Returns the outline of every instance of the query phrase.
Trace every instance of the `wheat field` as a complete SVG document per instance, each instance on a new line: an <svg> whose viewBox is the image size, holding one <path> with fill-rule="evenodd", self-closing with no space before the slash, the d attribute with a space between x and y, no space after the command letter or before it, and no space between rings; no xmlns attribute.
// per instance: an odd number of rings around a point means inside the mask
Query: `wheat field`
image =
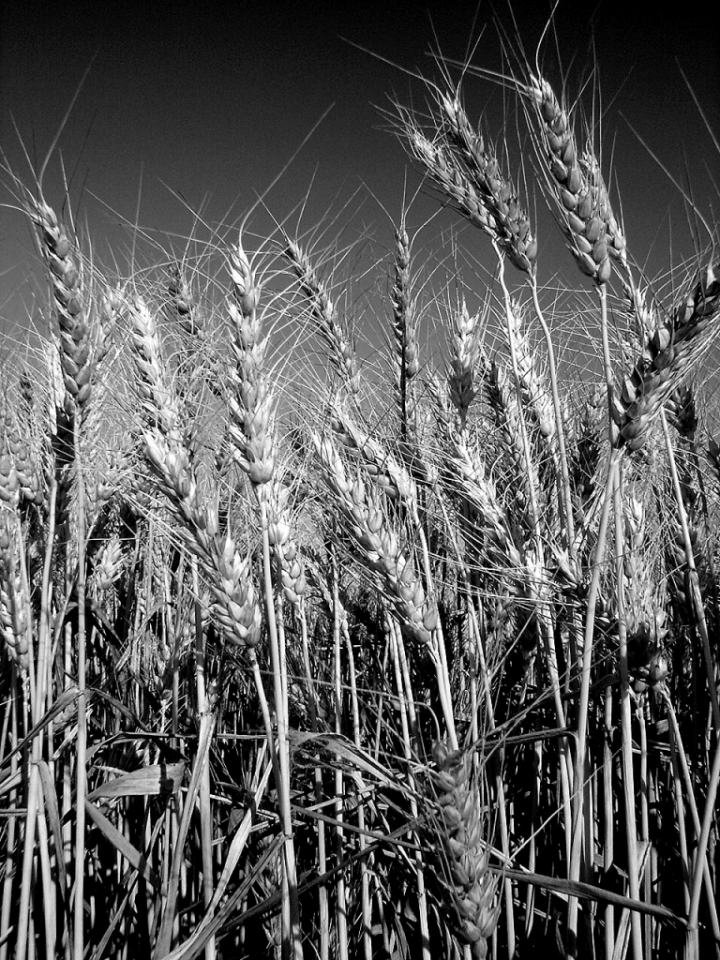
<svg viewBox="0 0 720 960"><path fill-rule="evenodd" d="M624 172L608 169L586 90L557 85L520 54L498 81L511 101L525 157L513 166L506 132L479 128L465 110L465 86L473 72L438 59L422 84L422 107L395 100L384 118L414 166L416 184L454 212L459 228L448 260L427 253L408 198L394 222L394 249L368 265L321 229L256 228L257 204L237 227L176 250L137 237L128 270L103 267L66 201L3 164L5 183L33 229L47 294L41 313L47 334L7 348L0 406L0 960L286 958L421 960L543 956L691 960L720 956L718 812L720 753L717 538L720 462L707 369L720 323L720 263L712 211L691 210L700 228L695 256L660 279L646 276L612 188ZM537 204L548 204L568 253L564 287L544 262L534 223ZM376 290L373 334L353 309L355 283ZM579 363L567 360L576 336L593 352ZM464 250L482 244L490 270Z"/></svg>

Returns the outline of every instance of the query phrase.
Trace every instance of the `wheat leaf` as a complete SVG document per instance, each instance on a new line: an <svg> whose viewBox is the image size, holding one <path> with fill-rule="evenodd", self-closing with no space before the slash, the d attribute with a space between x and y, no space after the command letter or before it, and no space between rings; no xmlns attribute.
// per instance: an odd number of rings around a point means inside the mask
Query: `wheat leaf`
<svg viewBox="0 0 720 960"><path fill-rule="evenodd" d="M98 798L112 798L128 796L169 795L178 791L185 769L185 762L181 761L173 764L154 764L115 778L97 788L88 795L88 800L94 800Z"/></svg>
<svg viewBox="0 0 720 960"><path fill-rule="evenodd" d="M144 854L137 850L97 807L86 799L85 804L86 813L104 835L130 864L155 888L164 894L164 889L160 879L149 865Z"/></svg>

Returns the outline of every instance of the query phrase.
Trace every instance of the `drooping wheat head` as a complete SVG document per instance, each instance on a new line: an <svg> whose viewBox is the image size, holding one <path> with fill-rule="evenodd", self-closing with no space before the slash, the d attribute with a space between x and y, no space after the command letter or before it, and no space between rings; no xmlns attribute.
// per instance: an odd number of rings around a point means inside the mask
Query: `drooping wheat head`
<svg viewBox="0 0 720 960"><path fill-rule="evenodd" d="M568 241L569 248L581 271L601 285L609 281L612 271L611 258L625 264L625 239L612 210L599 163L590 145L582 154L578 148L571 118L567 109L561 105L548 81L540 76L531 76L528 89L538 123L539 151L547 169L548 180L557 199L561 225Z"/></svg>
<svg viewBox="0 0 720 960"><path fill-rule="evenodd" d="M515 185L502 171L495 149L471 124L460 99L459 92L455 91L451 94L438 93L437 100L440 107L440 117L446 126L448 142L459 152L473 186L482 198L492 219L494 230L490 234L510 260L520 271L529 272L533 269L537 255L537 241L533 234L527 212L521 205Z"/></svg>
<svg viewBox="0 0 720 960"><path fill-rule="evenodd" d="M456 91L446 94L435 91L440 115L433 119L434 128L432 140L421 128L412 113L397 105L399 134L410 155L419 164L430 180L453 204L468 221L486 233L517 268L526 273L533 271L537 253L537 242L533 235L527 213L521 206L515 186L502 170L494 150L471 125Z"/></svg>
<svg viewBox="0 0 720 960"><path fill-rule="evenodd" d="M334 495L335 503L361 559L379 578L390 608L397 617L402 628L412 639L424 644L431 644L438 617L436 605L426 597L425 590L412 558L392 525L379 495L371 491L359 473L352 480L348 475L342 458L330 437L313 434L313 439L319 458L325 482Z"/></svg>
<svg viewBox="0 0 720 960"><path fill-rule="evenodd" d="M308 255L297 242L285 234L284 254L290 264L297 279L301 294L307 299L310 317L329 352L329 358L344 388L352 395L357 395L360 385L359 372L355 348L339 319L338 311L326 284L319 276Z"/></svg>
<svg viewBox="0 0 720 960"><path fill-rule="evenodd" d="M630 372L623 379L621 389L614 392L611 405L611 412L615 426L614 443L617 447L625 446L632 451L640 450L647 441L649 427L662 406L675 392L692 365L703 355L718 332L718 315L720 311L720 282L715 271L720 265L705 268L685 296L667 312L654 330L648 331L643 342L641 355Z"/></svg>

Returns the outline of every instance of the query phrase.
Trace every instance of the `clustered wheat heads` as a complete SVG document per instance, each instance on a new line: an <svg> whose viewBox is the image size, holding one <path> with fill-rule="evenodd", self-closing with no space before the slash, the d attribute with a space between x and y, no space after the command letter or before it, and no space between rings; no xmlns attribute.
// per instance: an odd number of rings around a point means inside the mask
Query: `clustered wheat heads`
<svg viewBox="0 0 720 960"><path fill-rule="evenodd" d="M411 638L425 644L432 643L432 632L437 623L437 608L428 599L414 563L403 547L387 515L382 502L367 486L361 476L350 478L339 452L330 438L315 436L315 445L323 466L327 484L336 496L338 506L348 525L349 530L366 563L380 576L392 609L397 613L401 625Z"/></svg>
<svg viewBox="0 0 720 960"><path fill-rule="evenodd" d="M232 537L220 533L217 503L211 499L204 501L199 492L192 453L183 439L182 416L179 401L172 388L163 359L154 316L143 301L137 301L127 310L131 319L135 362L138 373L138 389L143 401L145 415L151 427L144 435L145 456L158 482L160 491L166 496L181 525L180 529L189 548L197 554L211 574L213 593L217 603L215 613L230 639L240 645L254 646L259 638L259 612L249 570L249 560L239 555Z"/></svg>
<svg viewBox="0 0 720 960"><path fill-rule="evenodd" d="M535 165L513 164L512 123L496 141L470 118L471 67L457 84L442 61L440 84L428 83L429 115L398 107L400 139L453 211L480 228L462 268L464 234L454 235L446 274L424 245L435 221L415 227L410 203L394 226L390 261L349 327L327 259L278 228L209 236L205 252L194 234L182 256L163 249L155 267L133 264L107 277L41 195L11 184L32 225L47 278L51 338L20 364L8 363L0 432L0 959L63 956L183 958L264 955L345 960L524 956L534 949L574 956L699 959L717 952L717 794L720 778L717 627L720 454L712 435L712 403L699 372L717 333L720 302L717 256L699 253L688 276L659 287L639 274L608 196L599 128L581 142L582 105L525 64L503 81L518 97L517 129L535 146ZM555 213L571 253L568 290L538 245L531 174ZM392 364L361 364L352 338L371 311L382 320ZM577 333L597 329L598 364L585 363L579 385L568 359ZM494 268L482 277L477 245L488 242ZM577 291L577 265L594 290Z"/></svg>

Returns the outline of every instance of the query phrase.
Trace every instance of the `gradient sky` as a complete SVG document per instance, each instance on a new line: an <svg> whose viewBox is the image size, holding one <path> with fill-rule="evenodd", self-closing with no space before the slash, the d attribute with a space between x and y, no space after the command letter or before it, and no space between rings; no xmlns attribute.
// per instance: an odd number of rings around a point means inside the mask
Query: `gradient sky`
<svg viewBox="0 0 720 960"><path fill-rule="evenodd" d="M27 1L3 4L0 32L0 147L13 171L28 185L33 181L20 140L36 169L47 151L87 68L91 67L49 165L44 184L46 197L58 209L63 199L60 158L71 181L70 195L77 214L89 224L100 259L127 246L129 234L119 226L123 218L180 238L192 230L192 216L173 192L204 211L212 225L234 222L277 175L327 108L332 110L266 200L280 221L310 192L300 228L316 225L333 201L337 210L358 190L346 214L357 234L373 234L380 245L390 243L390 225L370 191L397 217L405 178L413 189L419 180L379 113L393 93L404 103L423 101L422 84L346 42L362 46L408 70L437 75L426 53L436 39L447 58L465 58L469 42L483 32L471 62L496 69L502 66L501 47L490 3L398 2L210 2L196 5L122 2L112 6L76 3L50 4ZM720 158L679 69L683 69L716 135L720 136L720 34L717 15L703 12L704 4L687 2L662 13L658 3L603 1L596 6L561 0L555 19L562 66L570 71L570 87L595 56L598 60L605 108L604 150L618 179L631 252L642 262L649 253L651 273L667 268L671 243L674 258L692 253L681 197L647 151L651 149L680 180L688 172L700 208L718 207ZM0 207L0 324L6 330L32 308L34 250L28 226L20 212ZM466 92L471 118L485 112L487 131L495 139L502 131L503 97L497 86L468 78ZM533 51L547 17L548 3L516 2L512 6L526 50ZM561 246L551 221L538 226L542 272L550 276L558 268ZM428 197L413 206L409 226L418 226L437 205ZM552 41L543 48L547 73L556 83L560 77ZM452 219L445 213L422 236L427 245ZM508 6L498 0L499 20L509 27ZM1 201L12 205L12 193L5 191Z"/></svg>

